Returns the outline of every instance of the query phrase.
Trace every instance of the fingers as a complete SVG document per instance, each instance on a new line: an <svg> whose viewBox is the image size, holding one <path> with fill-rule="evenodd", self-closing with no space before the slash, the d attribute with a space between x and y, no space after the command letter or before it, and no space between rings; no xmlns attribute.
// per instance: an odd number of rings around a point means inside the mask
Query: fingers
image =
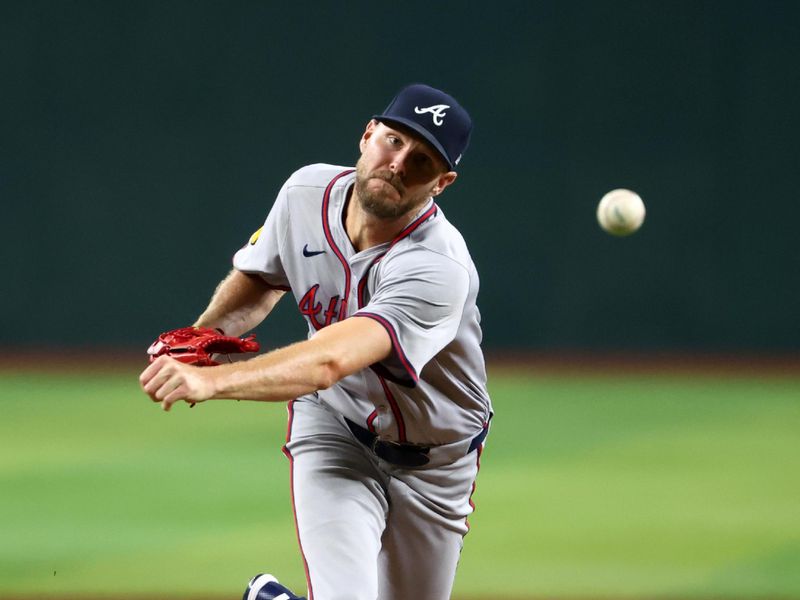
<svg viewBox="0 0 800 600"><path fill-rule="evenodd" d="M169 411L172 405L179 400L188 399L191 394L191 386L187 383L193 368L166 356L161 356L144 370L140 376L140 384L144 392L155 402L160 402L164 411Z"/></svg>
<svg viewBox="0 0 800 600"><path fill-rule="evenodd" d="M161 406L164 411L169 411L172 405L177 402L188 397L189 391L185 383L179 382L175 388L164 396L161 402Z"/></svg>
<svg viewBox="0 0 800 600"><path fill-rule="evenodd" d="M158 358L153 362L141 373L139 378L141 387L147 392L147 387L149 383L159 372L163 367L168 357L163 356Z"/></svg>
<svg viewBox="0 0 800 600"><path fill-rule="evenodd" d="M153 401L161 401L167 394L175 389L177 385L174 381L170 384L172 378L175 371L173 363L178 362L165 356L162 356L147 367L140 376L140 384L144 392L148 394Z"/></svg>
<svg viewBox="0 0 800 600"><path fill-rule="evenodd" d="M157 359L144 370L140 376L140 384L144 392L155 402L160 402L163 410L168 411L174 403L184 399L193 407L195 403L204 401L214 397L215 391L213 372L214 367L201 368L183 363L167 356L162 356Z"/></svg>

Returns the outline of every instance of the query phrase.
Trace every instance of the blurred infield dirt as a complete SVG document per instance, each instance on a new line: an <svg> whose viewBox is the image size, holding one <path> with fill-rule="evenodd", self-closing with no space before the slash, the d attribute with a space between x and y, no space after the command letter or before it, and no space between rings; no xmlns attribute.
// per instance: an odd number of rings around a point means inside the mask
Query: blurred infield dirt
<svg viewBox="0 0 800 600"><path fill-rule="evenodd" d="M800 354L723 353L641 352L607 352L571 351L540 352L486 351L485 355L488 371L513 373L538 372L549 373L580 372L591 374L609 373L726 375L739 376L762 375L796 377L800 374ZM44 372L122 372L145 368L149 362L146 352L112 348L96 349L48 348L39 349L7 350L0 365L0 371L40 370Z"/></svg>

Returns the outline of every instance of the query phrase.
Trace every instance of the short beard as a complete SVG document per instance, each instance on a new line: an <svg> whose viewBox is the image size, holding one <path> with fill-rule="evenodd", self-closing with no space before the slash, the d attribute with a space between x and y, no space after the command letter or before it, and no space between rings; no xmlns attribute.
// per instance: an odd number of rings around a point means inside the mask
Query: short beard
<svg viewBox="0 0 800 600"><path fill-rule="evenodd" d="M399 176L388 170L376 171L368 174L360 159L356 166L356 172L355 189L359 203L364 211L380 219L395 219L407 214L424 204L430 195L428 192L404 198L406 190ZM395 187L401 199L397 202L368 188L369 180L375 178L383 180Z"/></svg>

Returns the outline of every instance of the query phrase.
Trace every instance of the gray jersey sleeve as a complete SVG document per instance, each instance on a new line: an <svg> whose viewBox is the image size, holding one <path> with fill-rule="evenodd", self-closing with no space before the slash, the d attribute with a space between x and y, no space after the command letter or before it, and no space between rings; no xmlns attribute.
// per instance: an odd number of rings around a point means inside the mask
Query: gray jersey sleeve
<svg viewBox="0 0 800 600"><path fill-rule="evenodd" d="M464 266L448 257L417 246L395 256L389 256L381 262L375 289L369 302L354 315L373 318L384 326L392 339L394 354L377 367L388 370L392 378L414 384L426 363L455 338L461 321L470 286L470 273Z"/></svg>
<svg viewBox="0 0 800 600"><path fill-rule="evenodd" d="M233 266L242 272L259 275L270 285L279 289L290 290L290 285L280 255L286 237L288 220L287 182L281 189L272 208L269 213L263 226L253 234L247 244L234 255Z"/></svg>

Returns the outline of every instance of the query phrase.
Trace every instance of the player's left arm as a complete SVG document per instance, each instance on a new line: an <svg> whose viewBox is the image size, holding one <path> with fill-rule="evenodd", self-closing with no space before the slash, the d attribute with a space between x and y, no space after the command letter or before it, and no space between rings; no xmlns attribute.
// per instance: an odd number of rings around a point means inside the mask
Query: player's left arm
<svg viewBox="0 0 800 600"><path fill-rule="evenodd" d="M264 401L285 401L332 386L341 379L388 357L392 351L391 338L384 327L372 319L355 316L320 330L312 338L245 361L212 367L200 368L184 364L164 355L155 361L140 375L140 383L144 391L166 411L177 401L199 402L204 400L229 398Z"/></svg>

